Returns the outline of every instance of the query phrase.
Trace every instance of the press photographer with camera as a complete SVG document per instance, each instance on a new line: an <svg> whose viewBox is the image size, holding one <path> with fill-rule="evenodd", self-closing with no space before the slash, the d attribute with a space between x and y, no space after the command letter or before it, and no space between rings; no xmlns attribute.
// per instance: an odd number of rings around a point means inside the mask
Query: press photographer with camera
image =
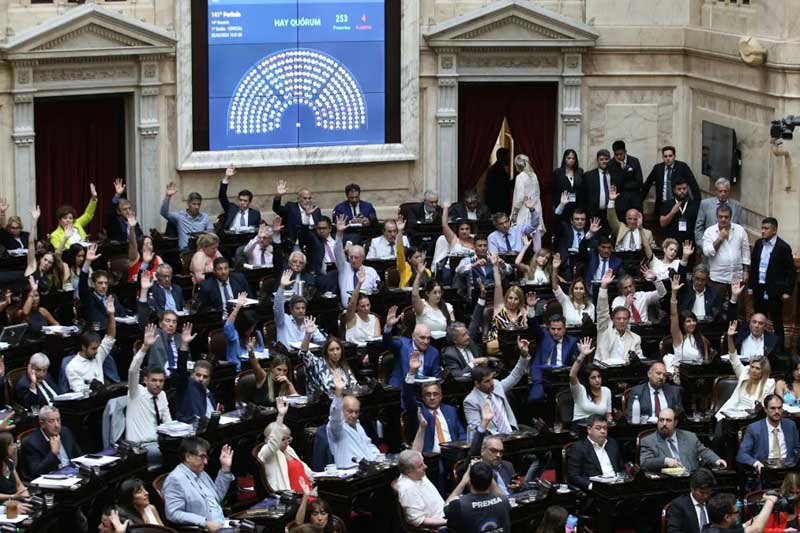
<svg viewBox="0 0 800 533"><path fill-rule="evenodd" d="M776 493L769 491L763 495L761 504L763 506L757 515L745 523L738 525L737 521L740 510L736 504L736 497L729 493L720 493L712 496L707 505L708 515L710 523L703 528L703 533L763 533L775 505L779 498Z"/></svg>
<svg viewBox="0 0 800 533"><path fill-rule="evenodd" d="M794 472L790 472L785 477L781 487L781 497L773 507L773 511L770 515L764 530L765 533L782 533L785 531L795 531L800 530L800 473Z"/></svg>

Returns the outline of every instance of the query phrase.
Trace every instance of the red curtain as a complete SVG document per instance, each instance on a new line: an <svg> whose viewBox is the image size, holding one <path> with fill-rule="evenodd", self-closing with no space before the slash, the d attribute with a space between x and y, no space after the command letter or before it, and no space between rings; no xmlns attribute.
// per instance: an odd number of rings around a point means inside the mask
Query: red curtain
<svg viewBox="0 0 800 533"><path fill-rule="evenodd" d="M93 182L97 188L99 203L94 218L87 231L95 236L104 225L109 204L114 193L113 180L118 177L125 178L125 124L123 95L88 99L36 99L34 112L37 201L42 211L38 235L43 237L56 227L55 211L60 205L71 204L80 217L90 198L89 182Z"/></svg>
<svg viewBox="0 0 800 533"><path fill-rule="evenodd" d="M529 156L539 180L546 227L550 230L554 228L552 189L557 110L557 83L545 83L477 84L459 84L459 195L476 184L489 165L489 160L504 118L508 120L510 130L515 142L515 155L522 153Z"/></svg>

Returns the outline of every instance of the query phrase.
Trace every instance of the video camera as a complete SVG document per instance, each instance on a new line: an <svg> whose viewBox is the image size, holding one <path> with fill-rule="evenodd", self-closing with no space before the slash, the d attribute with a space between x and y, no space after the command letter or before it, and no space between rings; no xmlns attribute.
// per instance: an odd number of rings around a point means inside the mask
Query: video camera
<svg viewBox="0 0 800 533"><path fill-rule="evenodd" d="M781 139L786 140L793 140L793 132L796 126L800 125L800 116L789 115L783 119L777 120L771 122L770 135L773 140Z"/></svg>
<svg viewBox="0 0 800 533"><path fill-rule="evenodd" d="M771 490L764 493L767 495L779 496L773 507L773 512L780 512L790 514L794 514L796 509L795 504L795 498L793 497L781 496L778 491ZM763 500L749 504L754 508L756 513L765 505Z"/></svg>

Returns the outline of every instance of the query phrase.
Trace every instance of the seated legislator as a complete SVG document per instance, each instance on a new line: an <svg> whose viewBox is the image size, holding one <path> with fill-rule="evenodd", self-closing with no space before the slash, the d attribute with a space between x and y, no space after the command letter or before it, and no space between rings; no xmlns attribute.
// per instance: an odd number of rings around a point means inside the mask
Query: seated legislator
<svg viewBox="0 0 800 533"><path fill-rule="evenodd" d="M38 406L53 405L54 398L62 392L60 388L50 376L48 372L50 364L49 358L45 354L40 352L32 355L29 360L26 375L21 377L17 382L15 388L15 394L16 400L26 409L30 409L34 406Z"/></svg>
<svg viewBox="0 0 800 533"><path fill-rule="evenodd" d="M346 332L345 337L346 341L359 344L368 342L376 338L381 336L381 329L380 320L378 316L371 312L371 303L368 295L361 293L361 287L366 279L366 272L360 269L357 274L357 282L350 296L344 319Z"/></svg>
<svg viewBox="0 0 800 533"><path fill-rule="evenodd" d="M244 292L252 299L253 295L246 278L243 274L236 272L231 272L228 259L220 257L213 260L213 275L207 277L200 286L198 297L202 310L225 311L228 301L235 299L237 295Z"/></svg>
<svg viewBox="0 0 800 533"><path fill-rule="evenodd" d="M558 274L562 261L561 257L558 253L553 256L553 266L551 276L551 284L555 298L561 306L564 318L567 326L581 326L586 315L593 323L595 319L595 307L590 298L586 283L582 278L577 278L570 284L569 295L565 294L560 285Z"/></svg>
<svg viewBox="0 0 800 533"><path fill-rule="evenodd" d="M650 471L658 472L663 468L683 466L688 472L693 472L700 467L701 461L705 466L727 468L727 463L710 449L705 447L699 440L695 434L687 430L677 429L677 419L674 409L666 408L660 411L658 416L657 431L644 437L640 443L640 464L643 469Z"/></svg>
<svg viewBox="0 0 800 533"><path fill-rule="evenodd" d="M78 289L80 301L80 312L83 318L91 325L92 329L99 330L107 329L109 320L107 301L112 301L114 305L114 312L117 317L123 317L127 315L121 304L110 296L109 288L111 277L105 270L96 270L91 273L91 280L93 284L93 290L89 285L91 265L100 255L97 250L97 245L93 244L87 249L86 258L81 270Z"/></svg>
<svg viewBox="0 0 800 533"><path fill-rule="evenodd" d="M189 241L192 234L203 232L214 232L213 220L209 215L200 211L203 199L199 193L195 192L188 193L187 202L187 208L182 211L169 211L171 199L178 191L177 187L172 181L167 185L165 196L160 209L160 215L168 221L174 224L177 229L179 251L184 252L189 250Z"/></svg>
<svg viewBox="0 0 800 533"><path fill-rule="evenodd" d="M709 519L709 523L702 533L762 533L773 511L773 507L778 498L777 495L767 493L763 494L761 503L763 506L756 516L740 525L741 519L741 511L737 505L737 499L735 495L728 493L718 493L711 497L707 505Z"/></svg>
<svg viewBox="0 0 800 533"><path fill-rule="evenodd" d="M707 504L717 483L712 472L705 468L699 468L690 475L690 493L681 495L672 500L666 514L667 524L667 533L700 533L709 522Z"/></svg>
<svg viewBox="0 0 800 533"><path fill-rule="evenodd" d="M528 396L528 403L545 401L544 381L542 368L558 368L570 366L579 354L578 339L566 334L566 326L564 318L558 314L549 315L547 327L538 325L538 319L534 316L534 306L528 306L528 313L529 329L534 335L536 350L529 370L532 384Z"/></svg>
<svg viewBox="0 0 800 533"><path fill-rule="evenodd" d="M162 263L156 270L155 283L152 284L147 295L147 304L153 312L160 314L166 311L171 311L175 312L183 310L185 304L182 289L181 287L172 283L173 273L172 267L166 263Z"/></svg>
<svg viewBox="0 0 800 533"><path fill-rule="evenodd" d="M304 244L308 233L322 217L321 210L315 206L312 192L308 188L303 188L297 191L297 202L287 202L285 206L281 205L282 196L286 193L287 183L281 179L277 184L277 192L273 200L273 212L282 218L284 223L288 242Z"/></svg>
<svg viewBox="0 0 800 533"><path fill-rule="evenodd" d="M587 427L587 439L577 441L568 451L567 455L568 459L566 477L569 484L585 491L592 489L591 477L621 475L626 471L619 446L615 440L608 438L608 423L605 415L591 415L588 420Z"/></svg>
<svg viewBox="0 0 800 533"><path fill-rule="evenodd" d="M105 361L110 355L115 343L116 327L113 297L108 297L107 308L109 315L108 328L101 342L99 336L92 332L86 332L80 335L80 350L65 367L65 375L71 391L76 392L81 392L90 390L91 383L95 380L105 384L106 378L105 372L106 368Z"/></svg>
<svg viewBox="0 0 800 533"><path fill-rule="evenodd" d="M50 233L49 242L55 250L68 248L72 245L87 240L87 229L95 214L98 202L98 195L94 183L89 184L91 197L84 212L80 217L76 218L76 213L74 209L71 205L62 205L56 211L57 227ZM66 229L72 230L71 235L67 235ZM35 230L35 225L30 228Z"/></svg>
<svg viewBox="0 0 800 533"><path fill-rule="evenodd" d="M280 245L280 228L275 232L275 226L282 227L281 218L276 216L271 227L263 223L258 228L257 234L245 245L244 252L246 259L246 264L257 267L273 267L274 261L274 246Z"/></svg>
<svg viewBox="0 0 800 533"><path fill-rule="evenodd" d="M182 439L178 452L181 461L166 478L163 487L165 515L168 521L176 525L194 525L215 533L225 525L222 503L230 485L236 479L230 471L234 453L232 448L226 444L222 447L219 458L220 469L214 481L205 471L210 445L206 440L195 436L189 436Z"/></svg>
<svg viewBox="0 0 800 533"><path fill-rule="evenodd" d="M488 364L488 358L482 355L482 349L473 339L478 338L478 330L479 324L482 319L485 300L479 299L468 328L463 322L452 322L447 328L447 338L448 344L442 352L443 365L452 377L469 376L473 367L477 365Z"/></svg>
<svg viewBox="0 0 800 533"><path fill-rule="evenodd" d="M504 449L504 442L499 436L489 434L488 427L494 416L494 411L491 404L488 400L481 408L481 421L470 439L469 457L478 457L492 469L492 473L497 487L497 492L504 495L519 489L519 483L515 481L516 471L512 463L503 459ZM534 461L530 469L532 471L538 468L538 461Z"/></svg>
<svg viewBox="0 0 800 533"><path fill-rule="evenodd" d="M469 221L485 222L490 220L491 214L489 207L485 203L480 201L479 196L476 190L472 189L465 192L463 201L454 203L451 207L449 214L449 222L456 222L464 220Z"/></svg>
<svg viewBox="0 0 800 533"><path fill-rule="evenodd" d="M275 289L279 288L281 278L278 274L283 272L287 269L291 270L290 285L289 290L308 299L313 298L318 290L316 277L312 274L305 271L307 266L307 258L304 253L296 249L289 254L287 262L282 246L273 246L273 267L276 274L275 279Z"/></svg>
<svg viewBox="0 0 800 533"><path fill-rule="evenodd" d="M162 258L155 253L155 246L153 237L149 234L138 239L134 238L134 231L139 228L137 221L132 211L131 216L128 221L128 225L131 233L128 244L128 268L127 279L128 283L136 283L139 277L144 274L154 275L160 265L164 262Z"/></svg>
<svg viewBox="0 0 800 533"><path fill-rule="evenodd" d="M613 255L614 248L612 242L608 236L604 235L600 235L592 238L592 245L588 253L584 276L587 287L592 287L592 283L600 283L606 272L610 270L613 272L621 272L623 268L623 261L620 257Z"/></svg>
<svg viewBox="0 0 800 533"><path fill-rule="evenodd" d="M413 450L403 450L398 457L398 467L400 475L397 481L397 489L399 502L407 521L416 527L431 528L439 528L446 525L447 521L444 517L444 501L435 486L426 475L426 467L424 459L420 452Z"/></svg>
<svg viewBox="0 0 800 533"><path fill-rule="evenodd" d="M602 278L597 301L597 347L595 357L597 361L604 362L610 360L620 360L630 363L631 352L640 359L644 358L641 347L641 337L629 329L630 313L625 307L618 307L609 312L608 293L608 285L614 280L614 270L607 270Z"/></svg>
<svg viewBox="0 0 800 533"><path fill-rule="evenodd" d="M511 226L509 216L505 213L500 212L493 215L492 219L495 229L488 237L488 249L490 253L507 254L518 254L523 246L523 235L529 236L537 230L540 224L540 214L533 210L533 200L526 201L526 207L530 205L530 217L527 223L520 225Z"/></svg>
<svg viewBox="0 0 800 533"><path fill-rule="evenodd" d="M662 409L670 408L680 412L683 408L682 403L682 391L680 387L666 382L667 375L665 365L661 362L655 362L650 365L647 374L648 380L631 388L627 398L626 412L628 422L638 423L640 422L632 419L632 407L637 397L640 405L640 417L655 420Z"/></svg>
<svg viewBox="0 0 800 533"><path fill-rule="evenodd" d="M697 317L690 311L683 311L678 315L678 295L682 285L680 275L676 274L672 279L671 288L672 296L670 302L670 331L673 347L673 353L664 355L663 360L669 373L674 375L678 374L677 365L683 362L706 362L709 358L709 343L702 335Z"/></svg>
<svg viewBox="0 0 800 533"><path fill-rule="evenodd" d="M786 475L781 486L781 496L794 499L795 503L794 511L790 513L782 512L775 512L771 514L763 532L766 533L782 533L785 531L791 531L791 527L796 530L800 528L800 473L796 472L789 472Z"/></svg>
<svg viewBox="0 0 800 533"><path fill-rule="evenodd" d="M495 282L494 279L494 270L495 266L492 262L488 254L488 240L486 236L482 235L477 235L474 240L475 244L474 255L463 257L456 267L456 279L453 284L455 287L465 287L468 296L472 294L476 284L479 286L493 286ZM505 278L511 275L513 271L511 266L501 259L499 259L498 267L500 270L501 278Z"/></svg>
<svg viewBox="0 0 800 533"><path fill-rule="evenodd" d="M62 427L60 413L57 408L49 406L42 406L38 412L39 426L39 431L35 431L22 442L22 460L26 467L27 472L34 478L54 471L69 465L72 459L80 457L82 453L71 430L66 427Z"/></svg>
<svg viewBox="0 0 800 533"><path fill-rule="evenodd" d="M344 396L345 383L335 376L334 381L334 388L335 394L331 404L329 418L326 428L326 432L330 449L338 468L348 468L353 466L363 459L373 460L380 452L367 435L359 421L360 407L360 401L353 395Z"/></svg>
<svg viewBox="0 0 800 533"><path fill-rule="evenodd" d="M409 361L409 368L402 387L403 403L406 407L406 435L413 435L417 432L418 419L414 413L416 405L427 423L424 429L424 441L422 451L439 453L441 443L445 442L465 440L466 432L455 407L442 403L442 389L439 382L427 383L422 384L422 402L416 401L414 390L414 379L421 363L420 354L413 354Z"/></svg>
<svg viewBox="0 0 800 533"><path fill-rule="evenodd" d="M7 250L16 250L26 248L29 236L29 232L23 230L23 224L22 219L18 216L10 216L6 224L6 212L9 206L5 198L0 198L0 245L4 246Z"/></svg>
<svg viewBox="0 0 800 533"><path fill-rule="evenodd" d="M131 228L128 223L128 220L133 217L133 211L130 202L124 197L126 185L122 179L116 178L114 182L115 193L111 200L108 212L106 229L108 240L116 242L129 242L131 235L131 229L133 229L132 241L142 240L143 234L140 227Z"/></svg>
<svg viewBox="0 0 800 533"><path fill-rule="evenodd" d="M401 245L403 234L407 226L407 221L400 215L396 222L398 230L398 237L396 240L396 253L395 262L399 278L399 288L404 288L410 286L416 275L417 270L423 269L425 273L421 283L425 283L432 277L432 273L425 266L426 253L424 247L418 248L410 247L406 249Z"/></svg>
<svg viewBox="0 0 800 533"><path fill-rule="evenodd" d="M678 309L681 311L690 311L696 315L699 320L711 320L715 321L723 319L722 306L722 300L714 288L708 285L709 273L708 268L702 264L697 264L692 271L692 283L684 285L679 292L678 297Z"/></svg>
<svg viewBox="0 0 800 533"><path fill-rule="evenodd" d="M365 259L365 249L359 245L352 245L345 257L344 242L344 233L348 225L341 216L336 222L337 235L334 249L338 274L339 289L341 297L341 304L343 308L347 307L349 295L359 280L357 274L362 268L365 272L366 278L359 289L363 291L373 291L377 289L380 282L380 277L374 268L363 264Z"/></svg>
<svg viewBox="0 0 800 533"><path fill-rule="evenodd" d="M121 520L128 521L130 526L143 525L150 525L163 526L164 524L156 507L150 503L149 494L142 480L137 478L127 479L121 483L117 492L117 500Z"/></svg>
<svg viewBox="0 0 800 533"><path fill-rule="evenodd" d="M615 202L620 195L617 189L613 184L610 188L607 210L607 217L612 237L615 242L615 250L618 252L626 251L631 252L643 250L643 242L647 240L651 247L654 245L652 232L642 226L643 218L642 213L638 210L634 208L628 209L625 215L625 225L621 224L618 218L615 206Z"/></svg>
<svg viewBox="0 0 800 533"><path fill-rule="evenodd" d="M147 449L148 460L149 464L161 464L161 454L158 444L157 427L163 423L167 423L172 421L166 394L163 390L166 378L165 371L159 368L151 367L147 369L144 384L140 384L140 370L145 356L148 351L157 341L156 325L150 324L145 329L142 346L134 356L130 365L128 376L127 408L125 418L126 424L125 439Z"/></svg>
<svg viewBox="0 0 800 533"><path fill-rule="evenodd" d="M408 222L412 230L418 224L441 224L442 212L442 207L438 206L439 196L437 192L430 190L426 190L423 194L423 201L412 205L408 209Z"/></svg>
<svg viewBox="0 0 800 533"><path fill-rule="evenodd" d="M656 288L654 291L637 291L632 277L626 274L620 277L618 281L618 286L620 295L615 298L611 305L612 309L623 307L631 313L630 323L635 324L650 321L649 310L649 306L658 306L662 297L667 296L667 291L662 281L656 278L655 274L649 269L642 267L641 271L644 279L653 282Z"/></svg>
<svg viewBox="0 0 800 533"><path fill-rule="evenodd" d="M735 338L735 344L737 352L741 357L752 358L758 356L773 356L782 354L783 350L779 342L780 338L774 333L766 331L768 321L766 315L754 312L746 326L744 321L739 321L737 334ZM731 294L730 303L727 310L727 321L737 320L737 301L746 287L744 282L740 281L731 285Z"/></svg>
<svg viewBox="0 0 800 533"><path fill-rule="evenodd" d="M376 260L395 259L396 253L398 230L397 224L395 220L386 220L383 225L383 234L379 237L371 239L366 259L369 260ZM402 246L406 248L410 246L407 236L402 236Z"/></svg>
<svg viewBox="0 0 800 533"><path fill-rule="evenodd" d="M276 398L277 419L264 429L265 442L258 452L259 459L264 465L266 477L270 487L274 491L292 490L298 492L303 492L302 485L311 486L312 472L291 446L292 438L290 428L284 424L284 418L288 410L288 401L283 398Z"/></svg>
<svg viewBox="0 0 800 533"><path fill-rule="evenodd" d="M737 321L731 321L727 334L730 362L738 381L736 386L730 398L724 403L714 417L719 421L726 417L735 418L747 416L749 411L755 408L757 403L762 403L767 396L774 393L775 385L775 380L770 377L771 365L767 357L753 357L747 367L742 364L734 344L737 330Z"/></svg>
<svg viewBox="0 0 800 533"><path fill-rule="evenodd" d="M519 283L529 285L546 285L550 283L552 271L552 255L550 250L546 248L540 248L533 254L527 265L524 261L525 256L533 241L528 236L523 236L523 247L520 251L515 260L515 265L519 273Z"/></svg>
<svg viewBox="0 0 800 533"><path fill-rule="evenodd" d="M279 397L298 394L289 377L289 368L290 360L286 355L278 353L272 354L269 360L269 373L263 369L255 354L255 342L248 342L248 358L255 375L255 390L253 401L259 405L272 404Z"/></svg>
<svg viewBox="0 0 800 533"><path fill-rule="evenodd" d="M384 349L392 351L394 355L394 363L391 376L389 380L389 384L396 387L402 387L404 378L408 371L410 358L415 353L419 353L422 359L422 363L416 374L420 377L441 377L441 367L439 351L431 343L432 338L430 329L426 326L419 324L415 326L411 339L404 337L392 338L392 330L400 319L397 315L397 306L392 306L388 312L382 340Z"/></svg>
<svg viewBox="0 0 800 533"><path fill-rule="evenodd" d="M556 250L563 260L562 270L558 273L568 280L572 280L573 270L579 263L584 262L593 240L601 228L600 218L594 218L590 226L585 210L579 207L572 212L569 222L561 220L556 230ZM559 217L567 207L569 192L563 191L561 198L561 202L556 209L556 213Z"/></svg>
<svg viewBox="0 0 800 533"><path fill-rule="evenodd" d="M593 415L603 415L610 421L613 415L612 408L612 395L610 389L602 385L602 376L599 368L586 364L586 360L593 350L590 336L585 338L578 345L579 355L572 365L569 376L571 393L573 400L573 421L581 421L586 420Z"/></svg>
<svg viewBox="0 0 800 533"><path fill-rule="evenodd" d="M496 371L488 366L474 366L471 372L474 387L462 402L468 431L468 439L472 436L481 422L481 410L488 399L495 415L488 427L489 432L493 434L507 434L519 429L518 423L508 398L508 394L524 375L526 369L530 364L529 341L518 337L517 342L520 355L514 367L508 376L502 380L495 379Z"/></svg>
<svg viewBox="0 0 800 533"><path fill-rule="evenodd" d="M226 343L226 360L234 365L238 373L241 369L241 356L250 352L249 344L253 343L253 349L264 352L265 344L262 334L256 327L256 318L252 311L244 309L247 299L247 294L243 292L237 295L236 303L224 323L223 330Z"/></svg>
<svg viewBox="0 0 800 533"><path fill-rule="evenodd" d="M646 262L650 269L658 279L665 280L687 268L689 261L695 251L690 241L684 241L683 252L683 259L679 259L679 248L678 241L668 238L662 241L663 258L657 258L649 244L645 241L643 246Z"/></svg>
<svg viewBox="0 0 800 533"><path fill-rule="evenodd" d="M260 211L252 207L252 203L253 193L245 188L237 193L237 205L232 205L228 198L227 193L229 182L236 174L236 170L233 163L226 168L225 174L220 183L218 194L218 200L225 216L223 228L229 231L241 231L259 227L262 219Z"/></svg>
<svg viewBox="0 0 800 533"><path fill-rule="evenodd" d="M322 216L314 227L314 231L308 233L307 242L307 249L310 260L310 269L316 277L315 283L320 291L334 293L338 292L338 273L334 268L336 261L335 248L336 240L331 236L332 222L327 216ZM344 235L345 243L349 235Z"/></svg>
<svg viewBox="0 0 800 533"><path fill-rule="evenodd" d="M345 221L354 225L369 226L374 226L378 224L378 220L376 212L372 204L360 199L361 190L358 184L352 183L345 186L345 192L347 200L336 205L331 216L335 221L341 216L345 218Z"/></svg>
<svg viewBox="0 0 800 533"><path fill-rule="evenodd" d="M148 367L163 369L168 375L176 367L178 355L178 348L176 335L179 318L175 310L165 310L159 313L158 329L156 330L157 338L155 342L148 351ZM152 294L152 277L146 274L140 277L140 290L137 305L137 314L139 326L143 328L149 324L152 308L147 305L148 292Z"/></svg>
<svg viewBox="0 0 800 533"><path fill-rule="evenodd" d="M748 425L736 456L736 461L742 465L751 466L760 473L765 464L771 461L777 461L793 463L797 460L800 452L800 440L795 422L790 418L782 418L783 401L779 395L771 394L765 398L764 403L766 418L752 423Z"/></svg>
<svg viewBox="0 0 800 533"><path fill-rule="evenodd" d="M432 331L445 332L449 324L455 320L452 304L444 301L444 287L437 279L429 279L424 288L424 298L420 294L420 284L424 272L420 270L416 274L412 289L411 299L416 319L416 326L423 325Z"/></svg>
<svg viewBox="0 0 800 533"><path fill-rule="evenodd" d="M305 366L307 394L310 398L314 398L321 394L327 395L330 399L334 396L335 382L334 377L338 377L349 391L356 390L358 386L357 380L344 355L344 350L341 340L331 335L326 339L321 348L322 356L318 357L311 352L308 346L313 332L317 331L314 317L305 319L306 334L299 350Z"/></svg>
<svg viewBox="0 0 800 533"><path fill-rule="evenodd" d="M285 270L281 276L278 289L275 293L273 309L277 332L277 340L287 348L293 343L301 343L306 335L305 324L307 301L303 296L293 295L289 301L289 308L290 314L285 314L284 307L285 290L292 285L292 270ZM311 342L320 344L325 341L325 337L317 328L311 336Z"/></svg>
<svg viewBox="0 0 800 533"><path fill-rule="evenodd" d="M18 473L16 462L16 455L17 447L16 442L11 432L0 432L0 502L6 504L6 502L30 497L28 489L21 480ZM18 506L19 514L30 514L32 507L30 504L19 501Z"/></svg>
<svg viewBox="0 0 800 533"><path fill-rule="evenodd" d="M448 531L456 531L466 533L479 533L485 531L497 531L502 532L511 531L511 505L505 495L497 494L491 467L481 460L471 465L447 500L444 512L447 521ZM469 493L463 493L469 487Z"/></svg>
<svg viewBox="0 0 800 533"><path fill-rule="evenodd" d="M203 233L197 239L197 251L193 254L190 265L190 271L193 284L198 285L202 284L208 274L212 273L214 269L214 260L223 256L219 250L220 238L214 233Z"/></svg>
<svg viewBox="0 0 800 533"><path fill-rule="evenodd" d="M800 356L796 355L792 357L790 367L786 369L784 378L776 380L775 394L780 395L787 406L800 407Z"/></svg>
<svg viewBox="0 0 800 533"><path fill-rule="evenodd" d="M192 334L192 327L191 323L185 323L182 329L177 367L175 371L176 409L176 418L183 422L191 422L197 418L208 416L219 406L215 403L213 395L208 389L211 378L213 367L207 360L196 360L191 376L188 371L187 365L189 354L189 345L196 336Z"/></svg>

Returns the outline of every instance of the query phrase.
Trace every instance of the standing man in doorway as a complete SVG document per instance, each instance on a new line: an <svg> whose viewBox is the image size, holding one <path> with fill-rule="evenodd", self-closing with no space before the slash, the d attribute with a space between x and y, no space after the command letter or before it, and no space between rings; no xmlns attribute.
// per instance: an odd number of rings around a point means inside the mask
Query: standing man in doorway
<svg viewBox="0 0 800 533"><path fill-rule="evenodd" d="M496 160L494 164L489 167L485 177L485 191L484 198L492 214L500 212L507 213L511 213L511 196L514 186L514 182L510 175L510 153L508 149L500 147L496 152Z"/></svg>

